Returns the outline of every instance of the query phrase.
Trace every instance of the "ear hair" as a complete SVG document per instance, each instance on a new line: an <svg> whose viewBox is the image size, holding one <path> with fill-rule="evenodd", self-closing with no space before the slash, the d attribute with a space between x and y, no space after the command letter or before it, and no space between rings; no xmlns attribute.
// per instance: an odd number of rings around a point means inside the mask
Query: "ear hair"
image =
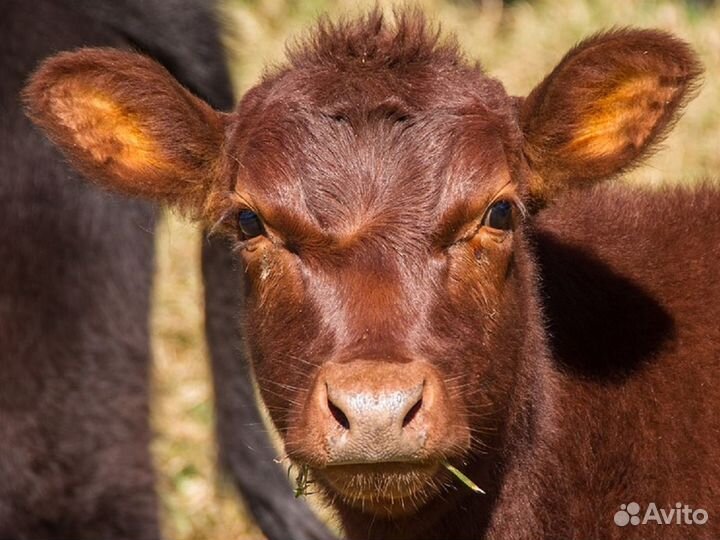
<svg viewBox="0 0 720 540"><path fill-rule="evenodd" d="M530 185L532 195L541 200L547 200L570 184L581 185L612 177L637 165L657 148L679 117L680 111L695 94L699 84L702 68L695 54L687 44L667 33L656 30L619 29L598 34L585 40L569 51L554 70L534 89L520 106L520 124L525 137L524 151L534 175Z"/></svg>
<svg viewBox="0 0 720 540"><path fill-rule="evenodd" d="M45 61L32 76L22 94L28 115L61 148L73 165L91 180L121 192L167 202L191 209L201 207L224 140L224 115L215 111L180 85L162 66L142 55L111 49L82 49L59 54Z"/></svg>

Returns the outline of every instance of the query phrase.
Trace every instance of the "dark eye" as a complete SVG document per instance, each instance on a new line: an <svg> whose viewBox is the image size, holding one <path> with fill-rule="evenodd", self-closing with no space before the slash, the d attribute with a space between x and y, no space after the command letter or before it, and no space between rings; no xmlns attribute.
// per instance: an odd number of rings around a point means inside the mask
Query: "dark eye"
<svg viewBox="0 0 720 540"><path fill-rule="evenodd" d="M249 239L262 235L265 231L262 222L257 214L250 210L241 210L238 215L238 225L244 236Z"/></svg>
<svg viewBox="0 0 720 540"><path fill-rule="evenodd" d="M484 219L483 225L498 230L511 230L513 225L513 207L512 203L506 200L499 200L490 207Z"/></svg>

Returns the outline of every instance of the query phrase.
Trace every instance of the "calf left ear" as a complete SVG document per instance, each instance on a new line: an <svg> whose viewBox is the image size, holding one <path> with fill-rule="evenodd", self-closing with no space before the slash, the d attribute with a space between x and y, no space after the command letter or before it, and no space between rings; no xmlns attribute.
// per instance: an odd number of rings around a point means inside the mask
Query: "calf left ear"
<svg viewBox="0 0 720 540"><path fill-rule="evenodd" d="M582 42L565 55L560 63L530 94L520 106L520 124L525 138L524 151L533 174L530 183L531 194L538 200L546 201L562 190L575 185L584 185L613 176L637 164L662 140L678 117L683 106L693 97L702 69L697 57L687 44L664 32L652 30L617 30L595 36Z"/></svg>
<svg viewBox="0 0 720 540"><path fill-rule="evenodd" d="M162 66L142 55L111 49L81 49L75 52L61 53L44 62L32 76L23 93L28 114L62 150L74 166L90 180L126 194L147 198L174 205L199 214L213 176L216 172L224 136L225 116L215 111L180 85Z"/></svg>

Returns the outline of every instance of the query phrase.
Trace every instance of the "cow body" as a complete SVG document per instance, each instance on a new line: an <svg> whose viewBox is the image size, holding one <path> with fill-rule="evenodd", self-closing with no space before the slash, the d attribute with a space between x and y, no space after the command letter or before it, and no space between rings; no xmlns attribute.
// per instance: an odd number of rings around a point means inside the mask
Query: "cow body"
<svg viewBox="0 0 720 540"><path fill-rule="evenodd" d="M718 487L717 424L712 413L720 398L712 383L718 376L717 282L718 190L710 186L647 193L625 187L592 187L638 163L665 134L695 91L701 68L693 51L683 42L661 31L626 29L599 34L575 46L526 98L509 97L500 83L466 62L453 41L443 41L419 13L401 11L392 25L377 11L355 20L321 24L290 51L288 64L271 72L241 100L233 116L218 113L186 91L149 59L104 49L56 56L40 68L24 91L29 114L85 173L101 184L178 207L229 235L244 266L245 340L262 396L292 460L332 502L350 539L678 538L678 534L717 535L717 524L634 525L636 505L688 505L713 515ZM479 488L472 490L449 473L462 470ZM107 122L103 110L123 111ZM87 118L95 120L90 130L78 129Z"/></svg>
<svg viewBox="0 0 720 540"><path fill-rule="evenodd" d="M518 511L526 494L533 493L522 514L535 516L528 528L544 531L545 537L592 538L711 538L717 535L720 506L720 457L716 444L720 436L720 421L715 413L720 397L716 382L720 371L720 308L714 300L720 293L717 271L720 240L720 191L715 184L654 190L616 186L568 196L539 217L538 251L543 309L546 317L556 389L551 393L553 419L545 436L529 446L533 449L516 489L506 488L508 505ZM639 503L642 517L651 502L668 512L679 503L708 512L708 523L658 524L652 521L638 526L617 527L612 519L622 504ZM502 502L494 525L504 530ZM523 537L517 533L497 533L498 538Z"/></svg>
<svg viewBox="0 0 720 540"><path fill-rule="evenodd" d="M55 51L88 43L126 44L121 36L105 30L94 20L52 2L9 2L2 23L3 106L0 197L2 206L0 250L4 263L0 272L0 337L1 351L0 408L0 531L1 538L159 538L157 508L149 447L149 351L148 318L153 267L155 211L147 204L101 193L84 185L25 118L17 100L23 83L37 62Z"/></svg>
<svg viewBox="0 0 720 540"><path fill-rule="evenodd" d="M151 457L148 402L150 357L148 323L153 272L155 208L148 203L107 193L85 184L27 120L22 110L19 94L27 78L41 60L61 50L100 45L143 50L165 64L180 79L219 108L230 108L233 98L211 6L190 1L164 2L5 1L0 29L0 62L2 66L0 138L0 255L4 261L0 273L0 538L26 539L79 538L117 538L154 539L160 536ZM234 337L239 294L217 294L235 274L225 243L218 241L203 244L209 344L218 380L218 422L223 456L259 521L270 537L285 538L290 527L301 537L319 538L326 534L304 505L295 504L282 470L273 463L275 452L262 427L245 364ZM263 482L257 482L251 474L263 474Z"/></svg>

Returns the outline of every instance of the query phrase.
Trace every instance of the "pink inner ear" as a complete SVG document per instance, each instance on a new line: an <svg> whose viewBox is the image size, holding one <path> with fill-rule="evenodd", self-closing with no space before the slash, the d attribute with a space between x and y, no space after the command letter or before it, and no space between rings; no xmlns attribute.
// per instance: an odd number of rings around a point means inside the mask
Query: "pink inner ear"
<svg viewBox="0 0 720 540"><path fill-rule="evenodd" d="M676 85L662 85L660 76L652 73L641 73L618 83L614 89L591 104L588 110L580 119L571 140L563 150L582 159L604 158L628 151L632 154L640 153L655 129L662 121L662 116L671 113L667 107L674 102L681 87Z"/></svg>
<svg viewBox="0 0 720 540"><path fill-rule="evenodd" d="M89 88L80 81L70 80L59 82L50 88L47 99L50 112L63 129L72 137L74 145L85 151L98 166L117 165L132 171L140 170L150 167L156 168L162 165L157 146L144 130L137 116L125 110L110 97L95 89Z"/></svg>

